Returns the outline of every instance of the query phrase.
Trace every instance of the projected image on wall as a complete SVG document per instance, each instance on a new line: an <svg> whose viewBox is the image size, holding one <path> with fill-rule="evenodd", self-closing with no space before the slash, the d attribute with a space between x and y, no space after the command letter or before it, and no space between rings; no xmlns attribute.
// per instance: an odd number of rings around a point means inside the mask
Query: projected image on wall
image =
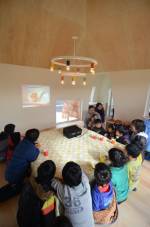
<svg viewBox="0 0 150 227"><path fill-rule="evenodd" d="M23 85L22 88L22 96L23 104L23 108L28 107L36 107L45 106L49 104L50 100L50 88L48 86L34 85Z"/></svg>

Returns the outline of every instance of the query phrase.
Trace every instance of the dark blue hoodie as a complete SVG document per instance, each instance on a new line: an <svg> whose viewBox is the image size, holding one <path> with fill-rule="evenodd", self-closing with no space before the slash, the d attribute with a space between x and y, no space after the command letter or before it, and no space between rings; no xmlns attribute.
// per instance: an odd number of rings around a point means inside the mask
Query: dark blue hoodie
<svg viewBox="0 0 150 227"><path fill-rule="evenodd" d="M23 139L18 145L15 150L11 161L10 162L7 167L5 175L5 178L9 183L14 184L21 182L22 182L26 174L26 172L29 166L32 161L36 160L39 154L39 149L35 147L35 146L33 143L26 139Z"/></svg>

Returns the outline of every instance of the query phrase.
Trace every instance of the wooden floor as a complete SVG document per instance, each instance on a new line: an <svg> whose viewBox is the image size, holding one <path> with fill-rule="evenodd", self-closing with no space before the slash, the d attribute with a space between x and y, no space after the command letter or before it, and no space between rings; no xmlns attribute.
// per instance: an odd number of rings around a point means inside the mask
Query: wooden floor
<svg viewBox="0 0 150 227"><path fill-rule="evenodd" d="M145 161L143 165L142 175L141 178L141 182L139 186L139 191L130 193L128 200L128 201L123 204L122 203L119 207L119 217L116 223L111 226L114 227L150 227L150 162ZM18 198L14 198L0 205L0 227L17 227L16 220L16 216L17 204ZM4 176L4 168L5 168L3 164L0 164L0 185L1 187L4 183L5 185Z"/></svg>

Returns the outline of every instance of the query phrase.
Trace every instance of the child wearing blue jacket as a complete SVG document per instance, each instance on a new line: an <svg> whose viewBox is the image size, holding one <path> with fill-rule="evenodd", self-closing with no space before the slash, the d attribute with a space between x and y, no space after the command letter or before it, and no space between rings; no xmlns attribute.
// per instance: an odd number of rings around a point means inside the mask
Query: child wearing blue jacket
<svg viewBox="0 0 150 227"><path fill-rule="evenodd" d="M111 173L110 169L106 164L102 163L98 163L97 165L96 163L94 174L95 178L91 193L92 195L92 200L93 214L95 221L95 223L104 224L108 224L112 223L116 220L117 216L117 205L116 201L115 194L111 180Z"/></svg>
<svg viewBox="0 0 150 227"><path fill-rule="evenodd" d="M35 143L37 140L39 136L39 130L37 129L31 129L26 132L25 137L18 145L15 150L12 159L9 163L6 169L5 176L5 178L8 183L8 184L1 188L0 191L0 202L4 201L12 197L20 192L22 188L26 175L32 161L36 160L39 154L39 150L36 146Z"/></svg>

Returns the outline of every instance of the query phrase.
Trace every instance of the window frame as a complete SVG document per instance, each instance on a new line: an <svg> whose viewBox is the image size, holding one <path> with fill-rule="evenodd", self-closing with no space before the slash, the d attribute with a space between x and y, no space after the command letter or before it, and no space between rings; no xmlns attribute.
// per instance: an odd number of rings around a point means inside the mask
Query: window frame
<svg viewBox="0 0 150 227"><path fill-rule="evenodd" d="M144 118L147 118L149 116L150 108L150 85L147 92L146 102L145 105L144 114Z"/></svg>
<svg viewBox="0 0 150 227"><path fill-rule="evenodd" d="M75 100L71 99L67 99L69 100L65 99L67 100L63 99L59 100L61 99L57 100L56 99L56 103L57 105L57 101L64 101L62 102L69 101L78 101L80 104L80 117L73 120L68 120L69 116L67 117L67 121L61 122L57 122L57 110L55 111L56 115L56 126L60 125L63 124L61 125L66 124L67 125L68 124L69 125L71 123L82 121L82 115L83 105L83 101L78 99Z"/></svg>

